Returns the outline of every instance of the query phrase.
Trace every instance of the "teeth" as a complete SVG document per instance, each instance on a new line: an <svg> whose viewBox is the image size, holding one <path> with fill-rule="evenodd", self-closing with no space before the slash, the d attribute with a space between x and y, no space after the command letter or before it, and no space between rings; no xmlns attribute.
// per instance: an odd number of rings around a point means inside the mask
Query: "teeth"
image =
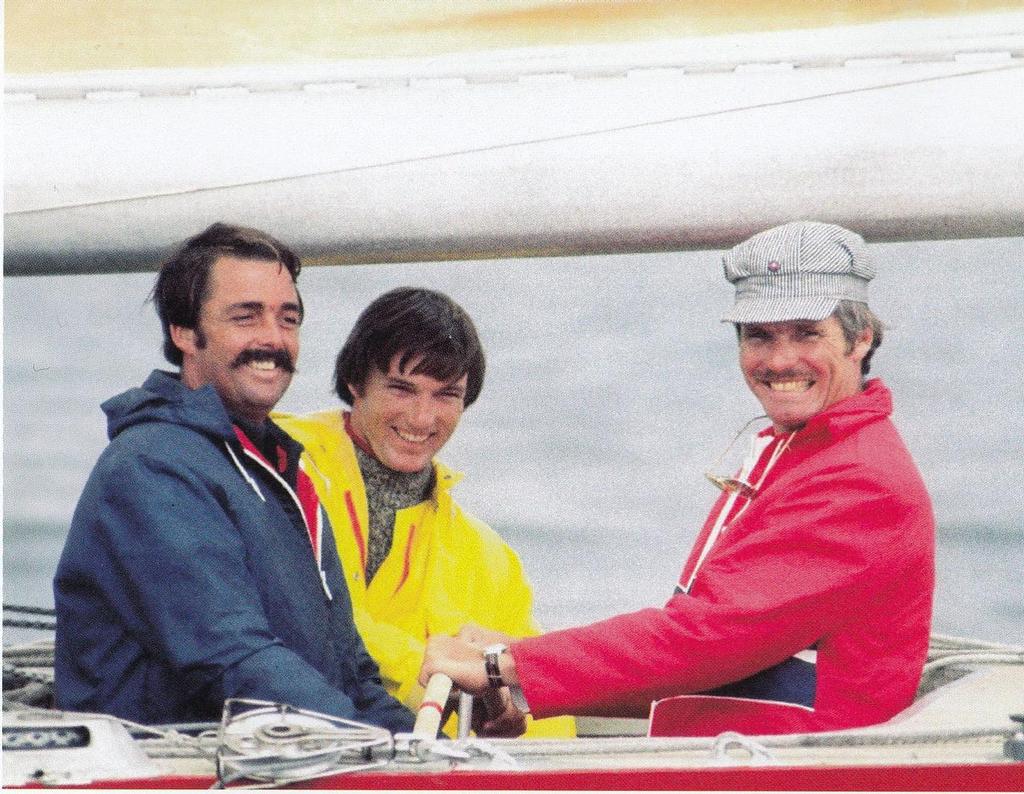
<svg viewBox="0 0 1024 794"><path fill-rule="evenodd" d="M253 368L264 371L268 371L273 370L276 366L275 362L271 360L258 360L250 362L250 364Z"/></svg>
<svg viewBox="0 0 1024 794"><path fill-rule="evenodd" d="M790 381L776 381L767 383L768 387L773 391L792 392L806 390L812 387L813 381L805 380L794 380Z"/></svg>
<svg viewBox="0 0 1024 794"><path fill-rule="evenodd" d="M430 434L413 434L397 429L395 431L400 438L405 441L411 443L421 443L427 440Z"/></svg>

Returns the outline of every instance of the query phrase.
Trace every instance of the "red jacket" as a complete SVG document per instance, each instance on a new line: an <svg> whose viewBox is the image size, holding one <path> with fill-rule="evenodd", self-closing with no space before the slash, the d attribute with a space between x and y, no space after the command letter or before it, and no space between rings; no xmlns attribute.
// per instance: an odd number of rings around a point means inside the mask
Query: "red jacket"
<svg viewBox="0 0 1024 794"><path fill-rule="evenodd" d="M934 579L934 523L930 500L915 465L889 418L892 406L889 390L876 378L861 393L830 406L797 433L743 513L729 524L701 565L690 593L674 595L662 609L649 608L589 625L522 640L510 648L524 693L535 717L564 713L646 716L653 700L681 694L705 692L770 668L813 646L818 650L811 709L788 709L776 732L838 729L882 722L912 703L927 651ZM687 580L706 534L725 499L724 493L699 537L680 581Z"/></svg>

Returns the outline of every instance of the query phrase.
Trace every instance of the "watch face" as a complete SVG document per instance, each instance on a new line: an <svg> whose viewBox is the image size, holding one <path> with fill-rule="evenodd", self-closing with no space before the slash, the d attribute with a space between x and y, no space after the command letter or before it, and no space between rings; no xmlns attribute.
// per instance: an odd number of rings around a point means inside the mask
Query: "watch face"
<svg viewBox="0 0 1024 794"><path fill-rule="evenodd" d="M507 645L501 643L497 643L485 647L484 652L485 655L490 655L492 654L499 655L507 650Z"/></svg>

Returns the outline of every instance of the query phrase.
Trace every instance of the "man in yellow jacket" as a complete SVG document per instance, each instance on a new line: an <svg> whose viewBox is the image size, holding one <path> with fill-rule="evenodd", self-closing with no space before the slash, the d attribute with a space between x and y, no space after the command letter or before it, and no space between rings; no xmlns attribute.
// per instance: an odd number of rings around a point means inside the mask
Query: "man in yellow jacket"
<svg viewBox="0 0 1024 794"><path fill-rule="evenodd" d="M416 681L428 635L453 634L470 622L513 636L530 636L540 631L531 616L532 593L516 553L487 525L464 512L451 495L451 489L462 477L434 459L456 428L464 409L475 401L482 387L486 361L474 325L464 310L444 294L424 289L398 288L379 297L362 312L336 360L335 391L352 410L330 409L302 416L274 414L275 422L304 446L311 475L331 522L352 599L356 624L390 691L406 705L416 709L424 693ZM572 718L561 717L529 724L527 736L569 736L575 733Z"/></svg>

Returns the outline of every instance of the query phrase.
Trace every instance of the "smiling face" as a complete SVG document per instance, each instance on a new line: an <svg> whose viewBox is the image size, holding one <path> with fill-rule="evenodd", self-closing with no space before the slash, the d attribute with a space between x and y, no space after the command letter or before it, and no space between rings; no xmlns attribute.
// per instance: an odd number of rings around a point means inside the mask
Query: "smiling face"
<svg viewBox="0 0 1024 794"><path fill-rule="evenodd" d="M348 384L353 397L351 419L353 430L367 442L375 457L393 471L411 473L423 470L452 435L462 415L468 375L464 374L453 381L441 382L426 374L413 374L419 359L409 362L404 373L399 369L400 353L393 356L387 374L375 367L371 369L362 388Z"/></svg>
<svg viewBox="0 0 1024 794"><path fill-rule="evenodd" d="M184 385L193 389L212 383L231 416L256 424L262 423L290 384L299 350L299 332L302 316L298 295L290 273L278 262L222 256L211 267L207 295L200 309L197 327L192 329L171 325L169 330L173 341L182 352L181 374Z"/></svg>
<svg viewBox="0 0 1024 794"><path fill-rule="evenodd" d="M864 330L849 349L839 322L834 316L818 322L802 320L771 323L749 323L740 325L740 366L749 387L762 405L777 431L788 432L799 429L812 417L834 403L861 391L861 362L870 347L872 337L870 328Z"/></svg>

